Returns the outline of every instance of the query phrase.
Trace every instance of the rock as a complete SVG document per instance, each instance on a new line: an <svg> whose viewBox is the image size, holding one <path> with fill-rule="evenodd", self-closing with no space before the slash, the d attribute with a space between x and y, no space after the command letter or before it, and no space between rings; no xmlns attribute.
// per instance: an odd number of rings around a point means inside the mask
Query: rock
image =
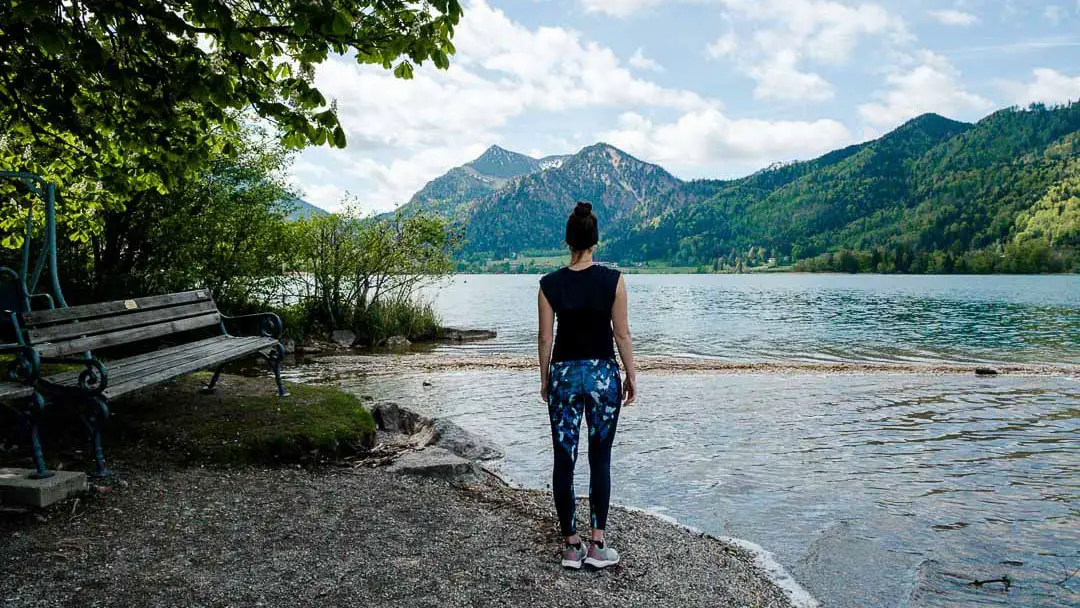
<svg viewBox="0 0 1080 608"><path fill-rule="evenodd" d="M427 387L433 386L433 383L425 380L425 381L422 382L422 386Z"/></svg>
<svg viewBox="0 0 1080 608"><path fill-rule="evenodd" d="M471 341L493 339L497 337L497 332L491 330L469 329L464 329L446 327L438 329L437 338L441 340L449 340L461 342L464 341Z"/></svg>
<svg viewBox="0 0 1080 608"><path fill-rule="evenodd" d="M503 457L503 451L493 443L485 438L470 433L451 421L439 419L433 422L434 434L434 445L447 450L457 455L470 460L489 460Z"/></svg>
<svg viewBox="0 0 1080 608"><path fill-rule="evenodd" d="M998 375L999 371L989 368L976 368L975 374L979 376L991 376Z"/></svg>
<svg viewBox="0 0 1080 608"><path fill-rule="evenodd" d="M399 336L392 336L386 339L384 345L390 348L404 348L410 346L412 344L406 337L398 335Z"/></svg>
<svg viewBox="0 0 1080 608"><path fill-rule="evenodd" d="M428 447L416 452L408 452L400 456L388 467L388 471L399 473L435 477L445 477L474 476L479 474L479 469L475 463L439 447Z"/></svg>
<svg viewBox="0 0 1080 608"><path fill-rule="evenodd" d="M352 347L356 340L356 334L349 330L336 330L331 333L330 339L333 343L341 346Z"/></svg>
<svg viewBox="0 0 1080 608"><path fill-rule="evenodd" d="M423 426L430 426L432 421L398 405L392 402L376 403L372 408L372 415L379 430L394 433L401 433L409 435L415 434Z"/></svg>
<svg viewBox="0 0 1080 608"><path fill-rule="evenodd" d="M299 354L318 354L322 352L322 349L317 346L303 345L305 346L297 346L295 351Z"/></svg>

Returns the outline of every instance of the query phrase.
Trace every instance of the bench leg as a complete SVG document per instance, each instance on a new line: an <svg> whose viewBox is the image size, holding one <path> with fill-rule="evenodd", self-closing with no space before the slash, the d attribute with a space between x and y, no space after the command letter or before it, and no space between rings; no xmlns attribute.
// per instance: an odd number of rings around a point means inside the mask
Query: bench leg
<svg viewBox="0 0 1080 608"><path fill-rule="evenodd" d="M109 415L109 410L106 402L99 397L91 398L87 406L88 411L82 415L82 419L90 434L94 450L95 462L95 468L94 477L106 477L112 474L105 467L102 444L102 431Z"/></svg>
<svg viewBox="0 0 1080 608"><path fill-rule="evenodd" d="M285 355L284 349L283 345L279 342L268 353L264 355L268 362L270 369L274 374L278 390L278 397L284 397L289 395L285 388L281 376L281 365Z"/></svg>
<svg viewBox="0 0 1080 608"><path fill-rule="evenodd" d="M42 448L40 443L39 426L39 420L44 408L44 400L42 396L35 393L31 399L29 404L28 411L24 413L24 418L30 433L32 453L36 471L30 475L30 479L45 479L53 476L55 474L48 471L45 465Z"/></svg>
<svg viewBox="0 0 1080 608"><path fill-rule="evenodd" d="M210 394L214 393L215 387L219 380L223 367L219 366L220 367L216 368L210 381L202 390L203 394Z"/></svg>

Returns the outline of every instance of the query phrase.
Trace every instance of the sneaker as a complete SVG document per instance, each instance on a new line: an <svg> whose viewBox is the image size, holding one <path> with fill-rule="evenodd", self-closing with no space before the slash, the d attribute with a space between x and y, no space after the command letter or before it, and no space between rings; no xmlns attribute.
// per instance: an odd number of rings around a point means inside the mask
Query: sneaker
<svg viewBox="0 0 1080 608"><path fill-rule="evenodd" d="M615 549L598 545L594 543L590 545L585 562L592 567L601 569L618 564L620 559L618 553Z"/></svg>
<svg viewBox="0 0 1080 608"><path fill-rule="evenodd" d="M580 569L587 553L583 542L577 546L571 545L566 545L563 551L562 566L567 568Z"/></svg>

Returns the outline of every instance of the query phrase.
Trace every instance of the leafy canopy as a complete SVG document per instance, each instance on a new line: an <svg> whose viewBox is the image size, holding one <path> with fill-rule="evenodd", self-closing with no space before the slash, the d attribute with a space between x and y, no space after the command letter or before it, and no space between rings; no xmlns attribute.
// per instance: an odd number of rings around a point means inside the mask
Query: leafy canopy
<svg viewBox="0 0 1080 608"><path fill-rule="evenodd" d="M401 78L411 78L414 65L428 60L445 69L454 50L450 39L463 10L456 0L11 0L0 4L0 168L34 171L58 182L67 197L80 201L67 210L75 213L78 206L118 208L134 193L153 188L164 193L214 158L236 155L231 135L251 115L275 123L287 147L298 148L311 144L344 147L347 141L334 107L313 84L314 68L331 53L352 55L358 63L380 65Z"/></svg>

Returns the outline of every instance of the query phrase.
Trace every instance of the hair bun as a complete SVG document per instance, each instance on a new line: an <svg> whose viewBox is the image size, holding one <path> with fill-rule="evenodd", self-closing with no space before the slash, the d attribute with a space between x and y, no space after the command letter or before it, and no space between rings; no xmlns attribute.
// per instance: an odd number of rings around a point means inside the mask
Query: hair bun
<svg viewBox="0 0 1080 608"><path fill-rule="evenodd" d="M585 202L578 202L574 210L574 215L581 217L585 217L592 213L592 207L591 203Z"/></svg>

